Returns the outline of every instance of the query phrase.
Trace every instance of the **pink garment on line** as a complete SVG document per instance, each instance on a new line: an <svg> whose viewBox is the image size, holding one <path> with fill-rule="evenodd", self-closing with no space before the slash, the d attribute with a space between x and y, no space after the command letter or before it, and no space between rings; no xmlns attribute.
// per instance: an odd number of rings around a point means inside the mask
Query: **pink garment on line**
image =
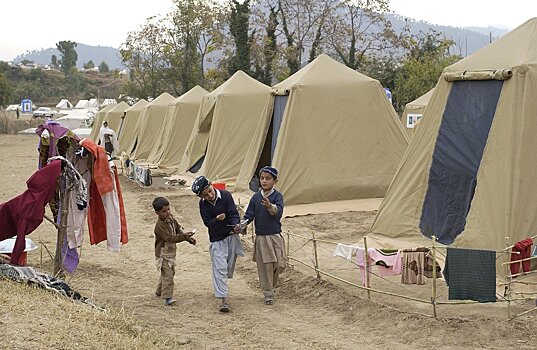
<svg viewBox="0 0 537 350"><path fill-rule="evenodd" d="M393 275L397 275L401 274L402 270L402 259L400 249L396 254L386 255L374 248L368 248L369 272L373 271L372 270L372 266L377 266L379 275L382 277ZM362 282L362 286L366 286L367 280L365 270L365 248L357 248L356 255L356 260L357 264L360 268ZM379 265L374 265L378 261L384 261L388 267L386 267Z"/></svg>

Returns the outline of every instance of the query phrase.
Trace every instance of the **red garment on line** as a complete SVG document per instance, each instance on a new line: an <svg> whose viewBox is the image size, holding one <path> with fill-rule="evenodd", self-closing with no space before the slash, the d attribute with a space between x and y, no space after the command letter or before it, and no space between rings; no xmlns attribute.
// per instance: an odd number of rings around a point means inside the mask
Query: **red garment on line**
<svg viewBox="0 0 537 350"><path fill-rule="evenodd" d="M88 226L90 239L90 243L94 245L107 240L106 221L106 215L101 196L113 190L113 180L109 168L108 159L104 147L97 145L92 139L85 139L81 141L81 145L89 151L93 156L94 160L93 165L92 180L90 184L89 193L88 220Z"/></svg>
<svg viewBox="0 0 537 350"><path fill-rule="evenodd" d="M98 145L93 141L85 138L82 142L82 146L88 150L94 156L93 173L89 189L88 226L90 238L90 243L94 245L107 240L106 214L102 200L102 195L114 190L114 184L107 157L104 147ZM115 189L118 196L120 213L121 233L120 242L124 244L128 242L127 223L119 180L116 169L114 167Z"/></svg>
<svg viewBox="0 0 537 350"><path fill-rule="evenodd" d="M18 196L4 203L0 204L0 241L16 235L16 239L11 259L11 264L17 264L25 248L25 236L31 233L40 225L43 220L45 212L45 206L53 199L57 185L57 180L61 173L61 166L62 162L54 159L51 163L37 171L26 181L27 185L27 190Z"/></svg>
<svg viewBox="0 0 537 350"><path fill-rule="evenodd" d="M121 228L121 237L120 241L123 245L124 244L128 243L128 237L127 224L125 212L124 205L122 197L122 193L119 181L118 175L117 168L114 168L114 172L116 187L116 189L118 196L120 212Z"/></svg>
<svg viewBox="0 0 537 350"><path fill-rule="evenodd" d="M531 253L531 247L533 243L532 238L528 238L518 242L513 246L512 251L515 252L520 252L520 254L514 254L512 253L510 261L514 261L529 258ZM526 260L526 261L515 263L510 264L510 270L512 275L519 273L520 263L522 266L523 272L527 272L530 270L531 260Z"/></svg>

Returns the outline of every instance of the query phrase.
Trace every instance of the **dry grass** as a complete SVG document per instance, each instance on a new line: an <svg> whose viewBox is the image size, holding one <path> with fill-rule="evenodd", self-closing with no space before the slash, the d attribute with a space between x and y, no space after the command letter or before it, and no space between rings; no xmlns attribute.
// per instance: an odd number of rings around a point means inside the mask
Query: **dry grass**
<svg viewBox="0 0 537 350"><path fill-rule="evenodd" d="M106 312L99 311L86 304L75 302L51 292L31 287L27 285L0 279L0 326L5 330L0 333L0 343L4 349L134 349L176 349L188 342L180 339L173 339L152 329L144 328L122 310L110 310Z"/></svg>
<svg viewBox="0 0 537 350"><path fill-rule="evenodd" d="M43 123L46 119L38 118L33 118L30 116L24 115L17 119L15 112L11 111L0 110L0 134L15 134L23 130L30 128L34 128Z"/></svg>

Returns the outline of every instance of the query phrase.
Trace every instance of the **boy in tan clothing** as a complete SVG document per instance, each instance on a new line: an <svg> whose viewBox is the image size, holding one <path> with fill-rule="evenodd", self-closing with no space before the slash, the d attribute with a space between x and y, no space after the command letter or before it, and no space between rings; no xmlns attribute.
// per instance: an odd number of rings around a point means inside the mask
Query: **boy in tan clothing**
<svg viewBox="0 0 537 350"><path fill-rule="evenodd" d="M165 299L165 305L172 305L177 301L173 299L174 278L175 272L176 243L186 241L195 246L196 241L192 236L195 232L183 232L181 227L171 214L169 201L163 197L158 197L153 200L152 205L158 217L154 230L155 236L155 255L157 263L157 268L161 275L155 293L157 297Z"/></svg>

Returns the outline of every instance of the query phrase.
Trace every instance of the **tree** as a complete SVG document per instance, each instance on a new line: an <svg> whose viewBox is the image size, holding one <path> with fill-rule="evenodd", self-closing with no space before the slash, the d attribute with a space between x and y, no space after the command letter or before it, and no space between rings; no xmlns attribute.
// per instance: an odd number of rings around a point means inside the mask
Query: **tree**
<svg viewBox="0 0 537 350"><path fill-rule="evenodd" d="M67 41L61 41L56 44L56 46L61 55L61 60L58 62L60 63L62 72L67 76L72 71L71 68L76 67L76 63L78 58L78 55L75 49L77 46L77 42Z"/></svg>
<svg viewBox="0 0 537 350"><path fill-rule="evenodd" d="M95 67L95 66L92 60L90 59L88 62L83 65L83 68L86 69L90 69Z"/></svg>
<svg viewBox="0 0 537 350"><path fill-rule="evenodd" d="M163 50L164 34L159 18L155 17L150 17L146 21L139 31L129 32L125 43L121 44L120 51L123 64L129 69L130 75L130 82L127 86L127 93L131 96L137 98L143 98L156 97L166 90L165 78L167 65Z"/></svg>
<svg viewBox="0 0 537 350"><path fill-rule="evenodd" d="M284 51L290 75L299 70L303 62L303 56L307 53L307 49L310 49L309 61L313 60L318 54L326 23L332 12L339 0L327 0L323 1L309 0L278 0L278 10L281 21L282 30L286 40L286 47Z"/></svg>
<svg viewBox="0 0 537 350"><path fill-rule="evenodd" d="M100 63L98 68L100 73L108 73L110 71L109 67L105 61L103 61Z"/></svg>
<svg viewBox="0 0 537 350"><path fill-rule="evenodd" d="M251 76L267 85L272 85L273 77L279 51L277 39L277 32L279 23L277 9L272 3L268 2L269 3L260 5L264 7L256 8L252 9L253 17L253 26L256 28L250 36L250 50L252 63ZM268 18L266 15L265 5L268 6Z"/></svg>
<svg viewBox="0 0 537 350"><path fill-rule="evenodd" d="M249 28L250 0L245 0L242 4L235 0L230 0L231 11L229 21L230 32L233 37L235 45L235 52L230 61L229 66L229 73L233 75L236 71L241 70L250 75L250 43L248 30Z"/></svg>
<svg viewBox="0 0 537 350"><path fill-rule="evenodd" d="M428 33L421 33L411 39L409 43L409 50L405 58L402 63L401 68L396 75L395 80L394 94L397 98L396 109L401 112L404 108L404 105L422 95L435 86L444 68L449 65L461 59L459 55L452 55L449 51L454 42L443 38L440 33L431 29Z"/></svg>
<svg viewBox="0 0 537 350"><path fill-rule="evenodd" d="M3 73L0 73L0 106L2 106L8 104L10 100L12 91L10 86L8 82Z"/></svg>
<svg viewBox="0 0 537 350"><path fill-rule="evenodd" d="M198 15L201 14L199 32L199 37L197 42L197 46L200 57L200 85L205 87L205 60L207 59L207 55L217 50L222 48L224 39L224 30L226 15L224 8L216 1L212 0L206 0L201 2L201 10Z"/></svg>
<svg viewBox="0 0 537 350"><path fill-rule="evenodd" d="M406 30L403 30L402 34L397 35L393 29L390 21L385 18L384 14L388 9L388 0L342 0L339 6L335 16L329 26L327 37L328 50L334 53L345 65L355 70L361 67L368 60L373 59L377 59L389 56L390 50L397 48L404 43Z"/></svg>
<svg viewBox="0 0 537 350"><path fill-rule="evenodd" d="M51 66L55 68L58 68L58 61L57 56L53 54L51 57Z"/></svg>
<svg viewBox="0 0 537 350"><path fill-rule="evenodd" d="M174 0L174 8L170 16L170 24L165 33L163 53L168 65L167 70L167 76L170 87L174 90L175 94L179 95L189 90L200 81L200 59L197 50L203 18L205 14L204 2L201 0Z"/></svg>

